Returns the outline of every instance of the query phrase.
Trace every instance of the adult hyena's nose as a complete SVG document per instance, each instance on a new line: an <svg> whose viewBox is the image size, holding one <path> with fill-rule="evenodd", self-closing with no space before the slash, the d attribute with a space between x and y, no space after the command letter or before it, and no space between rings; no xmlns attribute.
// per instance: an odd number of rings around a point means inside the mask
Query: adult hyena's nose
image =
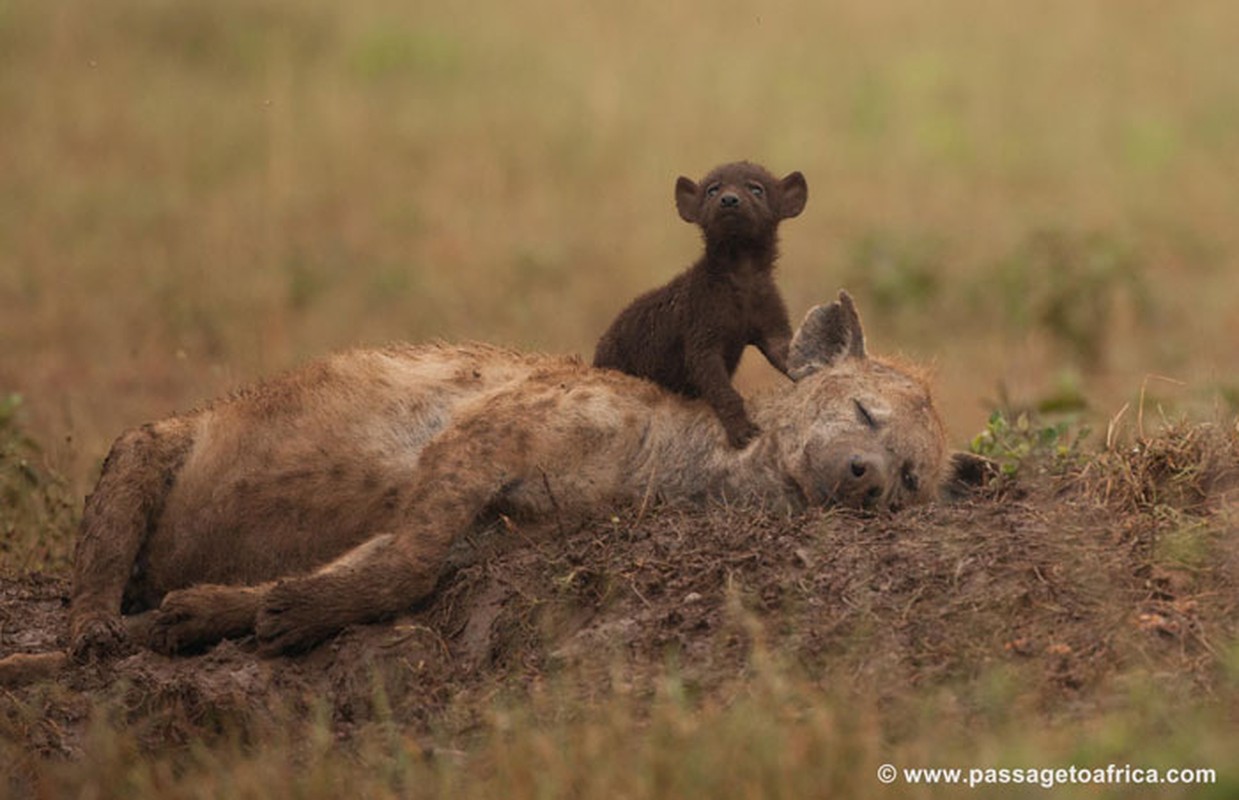
<svg viewBox="0 0 1239 800"><path fill-rule="evenodd" d="M865 453L858 453L851 456L839 494L840 498L845 504L866 508L875 508L881 503L886 493L886 480L883 459L873 454Z"/></svg>

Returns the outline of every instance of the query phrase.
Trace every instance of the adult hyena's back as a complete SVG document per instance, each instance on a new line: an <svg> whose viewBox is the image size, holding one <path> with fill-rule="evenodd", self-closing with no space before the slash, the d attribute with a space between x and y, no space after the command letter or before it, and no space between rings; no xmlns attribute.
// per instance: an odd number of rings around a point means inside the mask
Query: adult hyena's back
<svg viewBox="0 0 1239 800"><path fill-rule="evenodd" d="M313 569L372 536L389 529L406 502L406 491L425 445L449 425L456 415L540 371L573 368L566 360L527 356L488 346L445 347L430 345L347 352L312 364L175 421L191 429L191 442L139 553L124 594L127 611L154 607L166 592L199 583L252 584Z"/></svg>

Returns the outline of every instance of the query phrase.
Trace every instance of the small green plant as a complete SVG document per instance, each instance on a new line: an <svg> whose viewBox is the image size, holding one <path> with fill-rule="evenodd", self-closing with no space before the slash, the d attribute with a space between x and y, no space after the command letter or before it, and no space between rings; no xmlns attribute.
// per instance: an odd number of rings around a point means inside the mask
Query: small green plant
<svg viewBox="0 0 1239 800"><path fill-rule="evenodd" d="M970 451L997 461L1003 476L1015 476L1029 459L1049 459L1051 469L1058 471L1077 461L1080 455L1080 445L1090 432L1087 427L1081 427L1073 437L1070 422L1062 421L1052 424L1043 424L1027 412L1019 413L1012 422L1002 410L996 410L991 413L985 428L973 438L970 444Z"/></svg>

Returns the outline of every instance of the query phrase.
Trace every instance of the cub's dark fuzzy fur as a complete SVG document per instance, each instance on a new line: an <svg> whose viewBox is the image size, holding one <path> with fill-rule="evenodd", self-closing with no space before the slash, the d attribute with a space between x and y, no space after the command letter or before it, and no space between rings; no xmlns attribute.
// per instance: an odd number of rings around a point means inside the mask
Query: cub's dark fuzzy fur
<svg viewBox="0 0 1239 800"><path fill-rule="evenodd" d="M594 366L612 368L651 380L682 395L704 398L714 408L733 447L744 447L760 430L746 415L742 398L730 383L745 346L755 344L774 367L786 374L791 330L786 309L772 277L777 254L777 227L780 221L801 214L807 200L807 185L801 172L793 172L780 180L758 165L739 161L715 168L699 184L680 176L675 187L676 206L682 219L702 227L705 251L697 262L664 286L641 295L619 314L596 346Z"/></svg>

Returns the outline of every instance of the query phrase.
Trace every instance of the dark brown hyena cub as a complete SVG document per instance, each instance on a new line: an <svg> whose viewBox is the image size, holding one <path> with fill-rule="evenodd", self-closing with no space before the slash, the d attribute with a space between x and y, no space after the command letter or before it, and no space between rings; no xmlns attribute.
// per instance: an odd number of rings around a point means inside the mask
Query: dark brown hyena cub
<svg viewBox="0 0 1239 800"><path fill-rule="evenodd" d="M675 187L676 206L682 219L702 227L705 251L698 261L667 284L640 296L622 311L599 340L593 365L613 368L654 381L671 390L692 397L703 397L715 410L733 447L744 447L760 430L746 415L742 399L730 383L745 345L755 344L774 367L785 373L791 331L786 308L772 278L777 254L777 228L780 221L801 214L807 199L807 183L800 172L793 172L780 180L758 165L740 161L715 168L699 184L680 176Z"/></svg>

